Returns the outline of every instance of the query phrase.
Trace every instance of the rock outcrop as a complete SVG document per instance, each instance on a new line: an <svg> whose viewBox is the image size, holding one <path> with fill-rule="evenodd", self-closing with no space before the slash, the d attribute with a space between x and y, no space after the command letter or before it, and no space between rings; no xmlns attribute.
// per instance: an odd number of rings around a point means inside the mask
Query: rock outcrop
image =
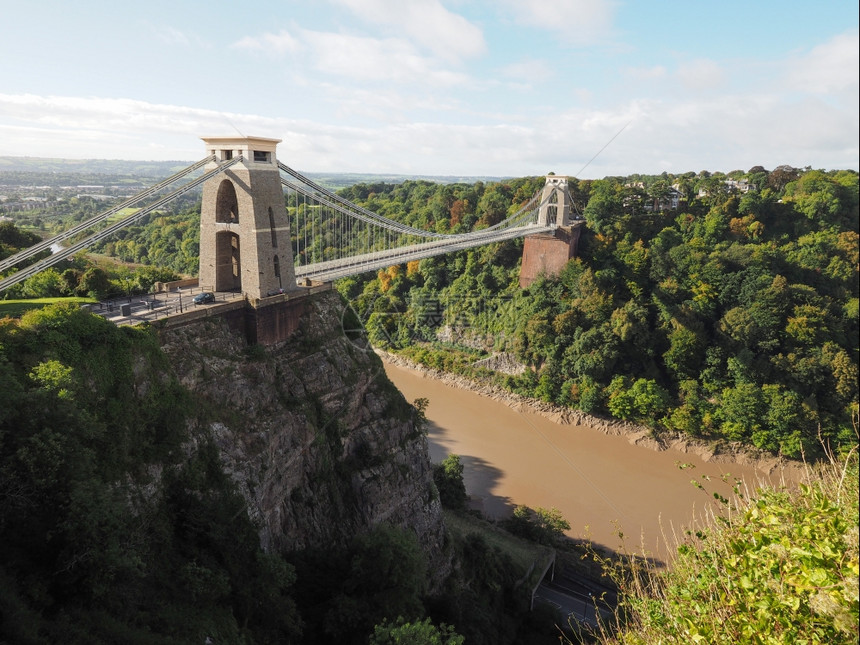
<svg viewBox="0 0 860 645"><path fill-rule="evenodd" d="M160 331L161 344L180 380L200 404L192 431L198 442L212 438L219 448L222 464L246 498L252 519L258 523L263 549L287 552L312 547L334 547L346 544L351 538L382 522L415 531L438 584L450 567L443 552L444 528L440 504L433 481L426 437L416 423L413 409L386 377L380 358L359 342L352 343L340 322L345 306L336 291L309 297L299 327L289 340L267 347L247 344L243 336L231 330L223 320L215 317Z"/></svg>

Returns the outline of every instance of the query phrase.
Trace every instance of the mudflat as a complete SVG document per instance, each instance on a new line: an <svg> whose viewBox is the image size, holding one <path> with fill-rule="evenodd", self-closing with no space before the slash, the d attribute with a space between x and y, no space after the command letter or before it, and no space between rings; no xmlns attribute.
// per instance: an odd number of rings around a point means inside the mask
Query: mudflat
<svg viewBox="0 0 860 645"><path fill-rule="evenodd" d="M416 370L385 363L386 374L410 402L421 397L428 398L428 437L431 461L439 462L451 453L460 455L466 488L473 501L489 518L502 519L518 505L559 509L572 526L567 535L615 550L623 545L627 550L664 560L677 543L675 535L692 526L708 509L723 506L713 498L714 492L730 499L734 482L741 479L750 491L764 481L777 485L783 477L795 478L797 473L778 470L767 475L751 464L706 462L698 456L673 449L657 450L632 444L627 437L608 434L587 425L560 424L537 413L430 378Z"/></svg>

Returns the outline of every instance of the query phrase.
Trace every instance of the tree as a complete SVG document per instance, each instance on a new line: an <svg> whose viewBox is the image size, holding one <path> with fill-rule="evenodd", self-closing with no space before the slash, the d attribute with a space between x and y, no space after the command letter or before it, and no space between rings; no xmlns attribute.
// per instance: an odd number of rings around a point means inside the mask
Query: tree
<svg viewBox="0 0 860 645"><path fill-rule="evenodd" d="M631 392L629 391L628 378L617 374L606 388L607 398L607 408L612 416L624 420L628 420L634 418L634 400Z"/></svg>
<svg viewBox="0 0 860 645"><path fill-rule="evenodd" d="M790 182L796 180L799 175L798 171L794 168L788 165L780 165L770 172L767 182L769 187L780 194Z"/></svg>
<svg viewBox="0 0 860 645"><path fill-rule="evenodd" d="M753 383L740 383L732 388L726 388L722 393L720 401L720 412L723 418L721 430L730 440L741 440L750 436L761 429L761 424L765 407L760 387Z"/></svg>
<svg viewBox="0 0 860 645"><path fill-rule="evenodd" d="M337 639L356 633L368 633L375 625L392 616L419 616L424 612L421 597L425 587L426 562L413 532L382 523L374 528L371 532L357 537L352 544L349 568L345 572L340 594L335 597L326 616L326 631Z"/></svg>
<svg viewBox="0 0 860 645"><path fill-rule="evenodd" d="M647 422L651 425L655 424L665 413L668 407L669 396L665 389L658 384L652 379L639 378L633 384L630 390L633 399L633 403L638 420Z"/></svg>
<svg viewBox="0 0 860 645"><path fill-rule="evenodd" d="M570 529L570 525L558 509L554 508L547 509L543 508L532 509L524 505L515 507L511 517L503 523L509 532L524 538L541 544L552 545L564 536L564 532Z"/></svg>
<svg viewBox="0 0 860 645"><path fill-rule="evenodd" d="M679 381L695 377L700 372L703 359L705 344L701 334L683 325L674 318L671 323L673 328L669 336L670 348L662 355L666 366Z"/></svg>
<svg viewBox="0 0 860 645"><path fill-rule="evenodd" d="M20 249L27 248L38 243L40 240L39 236L33 233L22 231L15 226L12 222L2 221L0 224L0 259L7 257Z"/></svg>
<svg viewBox="0 0 860 645"><path fill-rule="evenodd" d="M601 180L593 183L593 191L588 203L584 210L583 214L590 230L600 234L609 234L613 229L613 221L623 213L623 202L618 196L613 185L605 180Z"/></svg>
<svg viewBox="0 0 860 645"><path fill-rule="evenodd" d="M402 617L398 617L397 621L393 623L386 620L382 624L375 626L373 634L370 638L369 645L463 645L465 641L464 637L457 634L452 627L443 623L437 627L428 618L423 621L407 622Z"/></svg>
<svg viewBox="0 0 860 645"><path fill-rule="evenodd" d="M459 454L451 454L439 464L433 464L433 476L434 482L439 492L441 504L446 507L459 510L464 508L468 498L463 478L464 467L461 463Z"/></svg>
<svg viewBox="0 0 860 645"><path fill-rule="evenodd" d="M481 214L480 223L487 226L491 226L505 219L510 202L511 192L510 187L502 184L492 184L486 190L479 201L477 207L477 211Z"/></svg>
<svg viewBox="0 0 860 645"><path fill-rule="evenodd" d="M57 297L61 296L65 288L66 284L61 275L58 271L52 268L48 268L32 276L24 281L22 292L25 298L34 298Z"/></svg>
<svg viewBox="0 0 860 645"><path fill-rule="evenodd" d="M652 208L655 212L663 210L667 199L670 194L671 194L672 188L667 179L661 179L652 184L648 190L648 194L651 200Z"/></svg>
<svg viewBox="0 0 860 645"><path fill-rule="evenodd" d="M98 299L103 299L109 296L112 288L109 277L103 269L96 267L91 267L85 271L81 277L79 285L79 291L92 297Z"/></svg>

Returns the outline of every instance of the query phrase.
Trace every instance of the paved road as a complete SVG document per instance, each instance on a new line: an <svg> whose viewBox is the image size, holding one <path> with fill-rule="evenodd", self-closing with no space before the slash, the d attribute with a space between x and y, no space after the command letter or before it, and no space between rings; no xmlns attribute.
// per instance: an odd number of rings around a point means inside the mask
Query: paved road
<svg viewBox="0 0 860 645"><path fill-rule="evenodd" d="M559 611L568 621L584 623L597 628L596 611L593 602L588 596L582 597L575 596L564 590L556 587L550 583L541 583L535 595L535 601L548 603Z"/></svg>
<svg viewBox="0 0 860 645"><path fill-rule="evenodd" d="M573 623L583 623L591 627L598 627L598 611L605 624L612 616L611 606L616 600L614 592L593 581L585 579L569 570L562 570L556 574L555 578L551 581L546 577L535 593L535 601L545 602L559 610L566 619Z"/></svg>
<svg viewBox="0 0 860 645"><path fill-rule="evenodd" d="M138 295L101 302L90 306L90 310L94 313L102 316L118 325L129 324L137 324L141 322L158 320L168 316L195 310L200 307L210 307L214 304L219 304L243 298L242 293L232 292L216 292L216 302L204 305L197 305L193 303L193 297L203 291L197 287L187 287L180 290L153 294ZM127 313L123 312L124 307L128 307Z"/></svg>

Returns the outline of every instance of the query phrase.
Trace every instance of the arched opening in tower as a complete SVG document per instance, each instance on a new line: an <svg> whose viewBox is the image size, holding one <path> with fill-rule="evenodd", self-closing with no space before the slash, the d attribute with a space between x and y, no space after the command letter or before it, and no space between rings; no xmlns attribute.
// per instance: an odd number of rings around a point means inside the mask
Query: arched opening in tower
<svg viewBox="0 0 860 645"><path fill-rule="evenodd" d="M241 263L240 240L239 235L230 231L221 231L216 234L216 277L215 291L241 291Z"/></svg>
<svg viewBox="0 0 860 645"><path fill-rule="evenodd" d="M237 194L233 182L225 178L219 186L216 199L216 210L215 215L217 223L238 223L239 219L239 214Z"/></svg>

